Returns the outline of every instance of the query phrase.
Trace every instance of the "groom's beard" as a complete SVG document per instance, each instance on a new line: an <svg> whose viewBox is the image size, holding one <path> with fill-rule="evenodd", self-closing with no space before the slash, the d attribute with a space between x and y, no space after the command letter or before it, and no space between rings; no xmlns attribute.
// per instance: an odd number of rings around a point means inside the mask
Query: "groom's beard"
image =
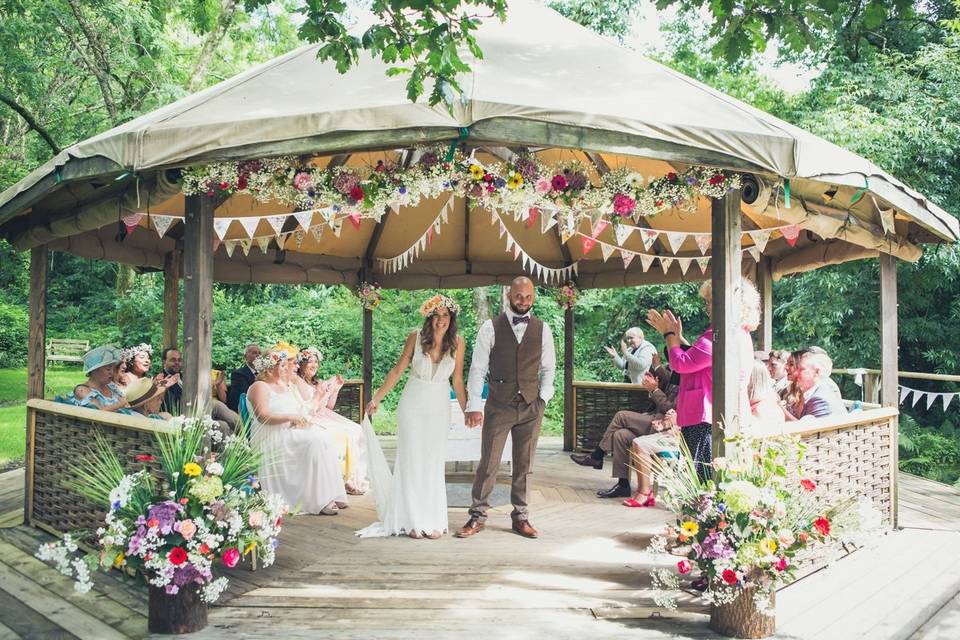
<svg viewBox="0 0 960 640"><path fill-rule="evenodd" d="M521 316L526 314L530 311L531 307L529 306L523 307L519 307L511 301L509 305L512 311L516 314Z"/></svg>

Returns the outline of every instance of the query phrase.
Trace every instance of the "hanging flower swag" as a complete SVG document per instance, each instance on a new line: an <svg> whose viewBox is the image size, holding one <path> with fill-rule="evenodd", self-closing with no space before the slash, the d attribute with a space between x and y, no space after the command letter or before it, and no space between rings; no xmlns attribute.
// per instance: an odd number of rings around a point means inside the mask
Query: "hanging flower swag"
<svg viewBox="0 0 960 640"><path fill-rule="evenodd" d="M364 309L370 311L374 310L382 301L381 289L380 285L375 283L361 282L357 287L357 297Z"/></svg>
<svg viewBox="0 0 960 640"><path fill-rule="evenodd" d="M646 218L671 207L694 210L700 197L719 198L740 185L739 174L728 175L713 168L695 167L649 180L634 170L619 167L602 175L578 162L545 167L535 155L522 154L508 162L485 165L458 152L447 162L442 147L419 149L418 160L408 167L380 160L374 166L363 168L340 166L328 169L313 167L292 156L211 164L184 170L182 188L184 195L249 194L260 202L274 201L306 211L326 207L353 217L380 218L388 207L415 206L424 198L434 198L445 192L470 199L471 205L499 211L527 212L532 208L549 210L577 221L591 213L615 224L622 220Z"/></svg>
<svg viewBox="0 0 960 640"><path fill-rule="evenodd" d="M565 310L571 309L575 307L578 294L576 287L573 282L567 282L557 291L556 299L561 308Z"/></svg>

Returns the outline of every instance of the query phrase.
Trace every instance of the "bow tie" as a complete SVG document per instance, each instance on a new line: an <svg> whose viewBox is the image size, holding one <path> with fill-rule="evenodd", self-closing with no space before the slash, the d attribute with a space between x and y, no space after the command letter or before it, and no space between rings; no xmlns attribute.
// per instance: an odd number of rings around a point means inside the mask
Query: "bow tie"
<svg viewBox="0 0 960 640"><path fill-rule="evenodd" d="M514 316L512 319L512 324L515 325L521 324L525 324L529 323L529 316Z"/></svg>

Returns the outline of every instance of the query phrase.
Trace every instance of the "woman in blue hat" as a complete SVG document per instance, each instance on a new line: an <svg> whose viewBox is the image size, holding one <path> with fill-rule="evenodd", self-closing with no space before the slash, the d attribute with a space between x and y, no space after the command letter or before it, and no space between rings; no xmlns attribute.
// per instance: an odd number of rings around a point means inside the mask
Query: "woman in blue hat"
<svg viewBox="0 0 960 640"><path fill-rule="evenodd" d="M117 367L121 361L121 350L113 346L107 345L92 349L83 356L84 373L88 376L86 384L90 389L90 393L79 402L81 406L107 411L133 415L137 415L130 407L122 392L113 381L115 379Z"/></svg>

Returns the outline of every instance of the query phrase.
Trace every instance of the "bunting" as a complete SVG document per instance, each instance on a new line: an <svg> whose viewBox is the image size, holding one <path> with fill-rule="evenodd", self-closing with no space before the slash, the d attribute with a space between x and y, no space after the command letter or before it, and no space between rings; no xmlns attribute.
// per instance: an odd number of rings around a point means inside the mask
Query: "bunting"
<svg viewBox="0 0 960 640"><path fill-rule="evenodd" d="M152 215L151 217L154 227L160 238L163 238L171 226L175 219L173 216L165 215Z"/></svg>
<svg viewBox="0 0 960 640"><path fill-rule="evenodd" d="M907 398L912 394L913 398L911 406L916 407L921 401L925 401L926 408L930 410L939 398L941 400L943 411L947 411L958 393L935 392L919 390L900 385L898 386L899 396L899 404L904 404Z"/></svg>

